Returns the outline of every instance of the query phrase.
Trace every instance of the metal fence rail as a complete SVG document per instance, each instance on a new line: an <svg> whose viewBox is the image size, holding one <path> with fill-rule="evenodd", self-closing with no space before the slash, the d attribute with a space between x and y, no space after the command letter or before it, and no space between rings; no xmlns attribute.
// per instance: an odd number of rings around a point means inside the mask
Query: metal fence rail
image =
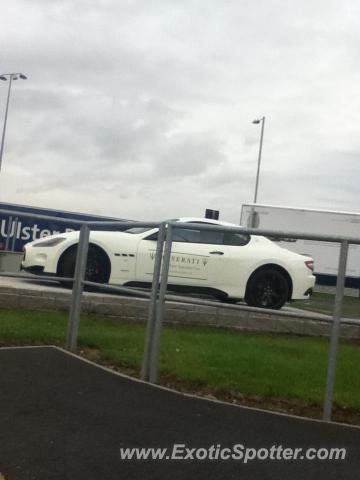
<svg viewBox="0 0 360 480"><path fill-rule="evenodd" d="M260 312L270 314L292 316L291 312L282 312L277 310L263 309L246 306L223 304L180 296L167 295L167 285L171 260L171 253L174 229L185 229L210 230L231 233L244 233L252 235L261 235L277 238L282 237L313 240L337 243L341 244L333 316L322 319L332 321L332 325L326 387L323 414L323 420L330 421L332 408L335 379L337 350L341 323L345 276L349 244L360 244L360 238L352 238L341 236L315 235L278 231L239 227L234 227L206 224L193 224L170 221L163 222L83 221L22 212L10 211L0 208L0 213L32 217L41 220L55 220L59 222L81 225L74 276L73 278L61 278L61 280L73 283L72 294L66 340L66 347L71 350L76 350L81 308L81 297L85 285L98 287L104 290L113 292L134 294L149 299L148 319L146 329L142 371L142 378L153 383L157 383L160 347L160 341L166 300L174 300L205 305L213 305L219 308L227 308ZM133 288L107 285L86 281L85 276L87 256L90 240L90 230L118 226L130 228L134 227L159 228L155 258L151 293L143 292ZM0 275L22 278L35 278L29 274L2 272ZM59 280L58 277L37 275L37 279L52 280Z"/></svg>

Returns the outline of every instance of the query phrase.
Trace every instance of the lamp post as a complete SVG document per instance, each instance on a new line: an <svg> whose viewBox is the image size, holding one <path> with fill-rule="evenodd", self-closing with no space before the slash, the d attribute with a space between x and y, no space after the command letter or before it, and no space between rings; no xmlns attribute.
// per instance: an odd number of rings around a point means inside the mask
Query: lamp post
<svg viewBox="0 0 360 480"><path fill-rule="evenodd" d="M253 120L253 124L261 124L261 129L259 149L258 157L257 170L255 186L254 197L253 203L256 204L257 200L259 180L260 170L262 151L263 139L265 120L265 116L261 117L263 118ZM256 228L258 224L257 220L258 216L257 211L256 213L255 208L253 205L248 221L248 226L251 228Z"/></svg>
<svg viewBox="0 0 360 480"><path fill-rule="evenodd" d="M1 141L0 152L0 170L1 172L2 161L4 146L6 129L9 104L12 81L15 80L19 79L26 80L27 78L24 74L20 73L8 73L0 75L0 80L5 81L9 80L7 99L6 105L4 122Z"/></svg>
<svg viewBox="0 0 360 480"><path fill-rule="evenodd" d="M263 140L264 130L265 120L265 116L261 117L263 118L253 120L252 124L260 124L261 122L261 129L260 140L258 158L257 168L256 181L255 186L254 199L253 203L257 203L258 187L259 183L259 179L261 160L262 152Z"/></svg>

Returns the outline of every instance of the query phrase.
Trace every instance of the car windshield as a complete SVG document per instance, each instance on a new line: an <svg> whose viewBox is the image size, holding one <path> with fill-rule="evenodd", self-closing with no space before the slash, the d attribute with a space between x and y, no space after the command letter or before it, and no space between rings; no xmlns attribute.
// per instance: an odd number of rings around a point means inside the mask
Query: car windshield
<svg viewBox="0 0 360 480"><path fill-rule="evenodd" d="M134 234L140 234L149 231L150 231L157 227L133 227L124 231L127 233ZM174 221L178 221L178 219L172 219L169 221L173 222Z"/></svg>
<svg viewBox="0 0 360 480"><path fill-rule="evenodd" d="M144 232L153 230L154 227L148 228L150 227L132 227L132 228L125 230L125 233L135 234L139 234L144 233Z"/></svg>

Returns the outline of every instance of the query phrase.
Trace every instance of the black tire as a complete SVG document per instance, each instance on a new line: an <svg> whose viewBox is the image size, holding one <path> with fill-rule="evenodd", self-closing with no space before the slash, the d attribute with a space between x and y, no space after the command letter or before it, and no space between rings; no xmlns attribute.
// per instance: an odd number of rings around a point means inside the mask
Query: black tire
<svg viewBox="0 0 360 480"><path fill-rule="evenodd" d="M105 252L95 245L89 245L87 264L85 275L85 280L98 283L107 283L110 276L110 262ZM64 253L60 259L58 270L58 275L64 277L74 277L77 247L73 247ZM71 283L67 286L71 287Z"/></svg>
<svg viewBox="0 0 360 480"><path fill-rule="evenodd" d="M248 305L260 308L279 309L286 303L289 293L289 286L284 274L277 270L268 268L269 269L262 269L255 272L249 279L246 291L245 300Z"/></svg>

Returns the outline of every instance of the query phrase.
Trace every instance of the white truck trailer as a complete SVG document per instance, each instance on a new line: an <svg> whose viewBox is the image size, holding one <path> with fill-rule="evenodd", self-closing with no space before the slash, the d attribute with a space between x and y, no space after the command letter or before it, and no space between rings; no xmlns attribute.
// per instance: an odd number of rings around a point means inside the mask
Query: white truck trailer
<svg viewBox="0 0 360 480"><path fill-rule="evenodd" d="M350 236L360 239L360 213L306 209L258 204L243 204L241 210L240 225L249 227L253 225L256 228L284 231L291 233L301 233ZM338 244L329 242L321 242L313 240L297 240L282 237L279 243L286 248L298 253L311 255L314 259L315 265L315 272L318 284L329 285L335 285L338 266L338 261L340 248ZM360 288L360 245L350 245L346 273L346 286L350 288Z"/></svg>

